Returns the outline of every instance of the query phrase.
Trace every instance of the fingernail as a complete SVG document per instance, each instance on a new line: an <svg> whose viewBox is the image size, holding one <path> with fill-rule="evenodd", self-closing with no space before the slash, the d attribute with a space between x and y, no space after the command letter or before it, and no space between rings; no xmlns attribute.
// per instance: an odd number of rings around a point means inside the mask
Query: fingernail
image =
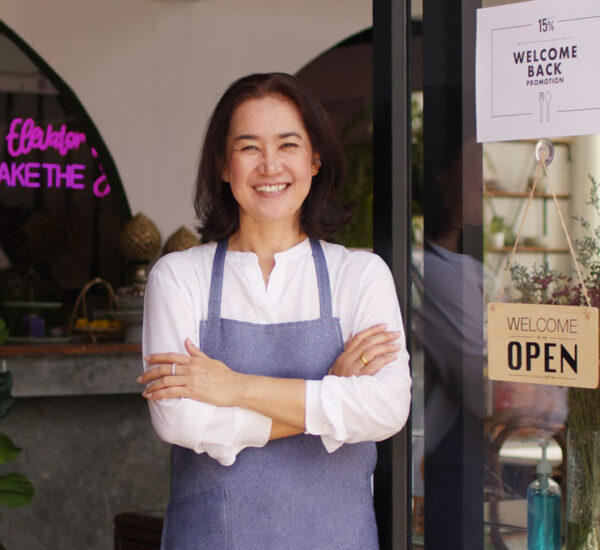
<svg viewBox="0 0 600 550"><path fill-rule="evenodd" d="M146 362L149 362L150 358L149 357L145 357L142 359Z"/></svg>
<svg viewBox="0 0 600 550"><path fill-rule="evenodd" d="M142 377L140 376L138 376L136 380L138 383L142 383L141 382Z"/></svg>

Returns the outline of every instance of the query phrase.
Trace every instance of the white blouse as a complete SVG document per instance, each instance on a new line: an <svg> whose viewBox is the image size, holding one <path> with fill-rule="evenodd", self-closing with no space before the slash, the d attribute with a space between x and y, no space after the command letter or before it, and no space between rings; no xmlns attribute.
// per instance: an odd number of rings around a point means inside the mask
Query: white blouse
<svg viewBox="0 0 600 550"><path fill-rule="evenodd" d="M344 340L377 323L386 323L388 330L401 331L399 358L372 376L346 377L326 376L321 380L308 380L306 388L306 433L320 436L327 451L332 452L344 443L384 440L404 427L409 411L411 381L401 316L392 277L385 263L376 255L362 251L350 251L341 246L321 241L330 277L333 315L339 319ZM259 324L272 324L315 319L320 316L317 279L310 241L306 239L291 249L275 254L275 266L265 287L257 256L250 252L228 251L225 262L221 311L221 317ZM154 353L174 352L187 354L183 343L187 336L198 346L200 321L207 319L209 290L216 243L210 243L162 257L150 272L144 307L143 350L144 356ZM240 451L246 447L260 447L267 444L273 420L253 411L237 407L219 407L186 398L149 401L153 426L160 437L167 442L206 453L224 465L231 465Z"/></svg>

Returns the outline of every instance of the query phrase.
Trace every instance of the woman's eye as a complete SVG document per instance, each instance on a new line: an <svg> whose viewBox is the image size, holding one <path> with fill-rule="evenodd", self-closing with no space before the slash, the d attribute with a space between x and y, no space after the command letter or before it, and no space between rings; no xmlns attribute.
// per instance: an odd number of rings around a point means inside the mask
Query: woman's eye
<svg viewBox="0 0 600 550"><path fill-rule="evenodd" d="M287 142L283 144L284 149L285 148L294 148L298 147L298 144L293 142Z"/></svg>
<svg viewBox="0 0 600 550"><path fill-rule="evenodd" d="M254 145L246 145L241 148L242 151L248 151L257 150L257 147Z"/></svg>

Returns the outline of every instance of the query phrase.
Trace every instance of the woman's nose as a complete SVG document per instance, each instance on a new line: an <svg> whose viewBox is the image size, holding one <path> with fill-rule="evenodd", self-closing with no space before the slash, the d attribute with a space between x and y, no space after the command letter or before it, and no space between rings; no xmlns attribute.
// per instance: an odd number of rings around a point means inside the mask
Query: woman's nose
<svg viewBox="0 0 600 550"><path fill-rule="evenodd" d="M281 170L280 161L276 152L265 151L263 155L260 163L258 169L260 174L267 175L275 175Z"/></svg>

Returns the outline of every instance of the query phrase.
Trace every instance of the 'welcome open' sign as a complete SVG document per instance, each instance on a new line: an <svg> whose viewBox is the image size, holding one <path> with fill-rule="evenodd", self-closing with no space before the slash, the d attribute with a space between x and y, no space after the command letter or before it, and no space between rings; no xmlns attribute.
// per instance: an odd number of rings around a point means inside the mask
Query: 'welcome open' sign
<svg viewBox="0 0 600 550"><path fill-rule="evenodd" d="M598 309L584 307L505 303L489 303L488 308L488 361L489 379L496 380L588 388L597 388L599 381L598 340Z"/></svg>

